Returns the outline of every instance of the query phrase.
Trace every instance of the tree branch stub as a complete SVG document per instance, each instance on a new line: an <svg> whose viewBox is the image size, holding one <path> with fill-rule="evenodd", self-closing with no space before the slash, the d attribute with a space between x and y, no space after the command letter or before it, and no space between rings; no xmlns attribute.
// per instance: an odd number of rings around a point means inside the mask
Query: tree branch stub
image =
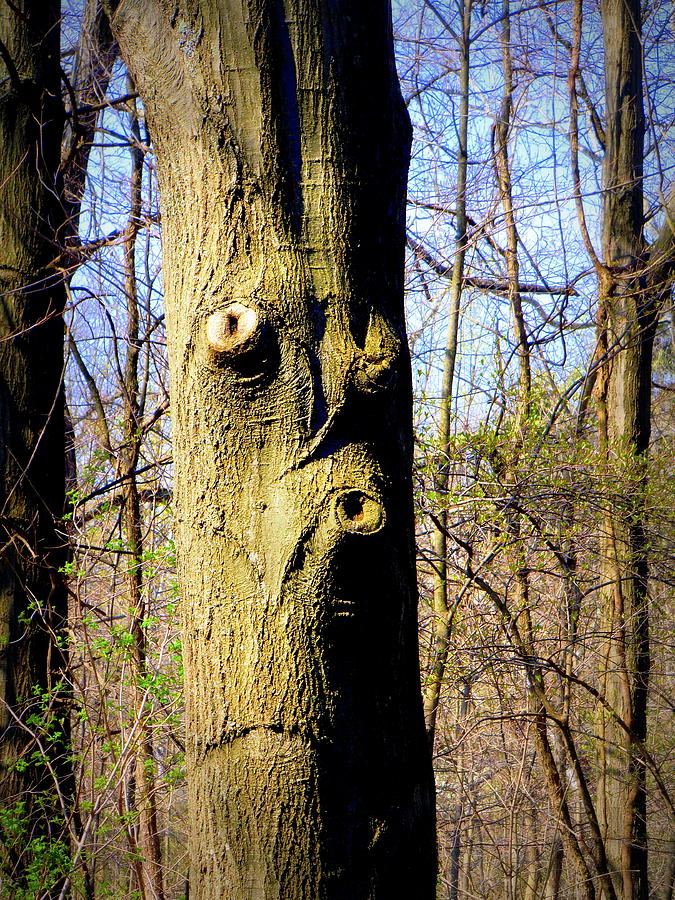
<svg viewBox="0 0 675 900"><path fill-rule="evenodd" d="M265 329L264 321L255 309L240 302L236 301L209 315L206 324L206 334L210 347L214 353L233 358L251 351L257 346Z"/></svg>

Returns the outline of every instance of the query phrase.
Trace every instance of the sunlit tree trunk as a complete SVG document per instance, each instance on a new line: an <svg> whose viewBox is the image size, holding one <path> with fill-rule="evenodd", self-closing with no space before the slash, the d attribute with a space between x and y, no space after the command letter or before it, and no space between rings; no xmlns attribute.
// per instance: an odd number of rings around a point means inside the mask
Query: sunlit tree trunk
<svg viewBox="0 0 675 900"><path fill-rule="evenodd" d="M550 858L544 888L543 900L559 900L564 857L563 843L557 837L549 850Z"/></svg>
<svg viewBox="0 0 675 900"><path fill-rule="evenodd" d="M23 890L27 867L34 866L42 897L56 896L68 863L68 817L71 788L65 633L67 597L62 571L66 560L65 539L59 525L65 506L65 451L63 379L63 285L59 272L51 268L61 219L55 186L63 129L59 61L59 10L57 2L20 1L0 5L0 793L3 884L9 892Z"/></svg>
<svg viewBox="0 0 675 900"><path fill-rule="evenodd" d="M468 162L469 74L472 0L464 0L462 7L462 32L458 42L460 66L459 80L460 102L458 129L458 151L455 250L449 293L449 311L439 409L438 448L440 460L435 487L441 503L432 531L433 565L433 607L434 613L432 659L432 667L425 685L424 698L424 710L428 739L433 749L438 707L445 673L450 635L450 617L447 555L448 551L448 532L447 496L450 485L450 445L452 434L453 389L458 346L460 307L464 283L464 270L467 245L467 210L466 205ZM459 843L453 849L459 854ZM456 841L461 839L458 831Z"/></svg>
<svg viewBox="0 0 675 900"><path fill-rule="evenodd" d="M122 388L123 394L123 444L119 452L120 473L123 479L122 524L125 545L129 554L125 576L128 606L129 630L132 637L131 660L134 683L134 725L138 733L134 777L134 796L133 805L138 816L138 847L140 854L136 871L142 896L152 900L164 900L161 848L159 842L154 752L148 695L149 672L147 657L147 625L148 611L143 579L144 545L140 495L136 472L143 438L142 407L142 393L139 381L139 368L141 347L139 298L136 271L136 242L141 221L144 156L136 109L131 114L131 130L135 144L131 149L130 206L124 246L124 290L127 310L126 349Z"/></svg>
<svg viewBox="0 0 675 900"><path fill-rule="evenodd" d="M464 744L466 733L471 691L471 680L468 678L461 683L460 693L461 697L458 706L457 722L455 732L457 749L456 756L456 766L460 779L460 797L455 809L455 826L453 830L450 855L448 900L458 900L460 893L460 885L462 877L462 858L464 849L464 865L468 865L466 857L470 854L470 840L468 845L468 849L463 847L463 836L466 829L467 795L471 790L465 759Z"/></svg>
<svg viewBox="0 0 675 900"><path fill-rule="evenodd" d="M511 43L510 4L509 0L502 2L502 21L500 37L504 84L500 108L493 131L494 154L497 182L501 204L503 209L507 244L505 255L508 283L508 295L515 335L519 371L518 378L518 399L516 421L516 430L525 428L531 401L531 363L530 342L523 310L520 283L520 271L518 251L518 235L513 198L513 191L509 153L509 141L513 111L513 95L515 88Z"/></svg>
<svg viewBox="0 0 675 900"><path fill-rule="evenodd" d="M167 3L125 0L112 17L113 28L142 97L158 158L164 232L164 275L171 370L179 573L182 594L190 793L191 898L431 898L435 892L433 788L419 689L411 476L411 390L402 305L403 207L410 129L395 75L388 4L220 1Z"/></svg>

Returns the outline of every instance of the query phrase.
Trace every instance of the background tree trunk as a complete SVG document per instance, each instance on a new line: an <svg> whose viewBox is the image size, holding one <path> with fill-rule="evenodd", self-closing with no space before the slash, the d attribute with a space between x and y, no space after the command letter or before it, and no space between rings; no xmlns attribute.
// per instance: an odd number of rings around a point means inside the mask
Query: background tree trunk
<svg viewBox="0 0 675 900"><path fill-rule="evenodd" d="M162 862L155 791L155 763L147 684L152 676L148 668L147 628L148 608L143 575L144 542L140 492L136 475L143 437L144 390L139 385L139 358L141 349L139 296L136 273L136 245L142 209L142 190L144 159L136 106L134 101L130 113L131 129L136 143L131 152L130 211L124 246L124 288L127 306L126 352L123 375L123 445L119 453L119 468L124 479L122 490L122 526L126 548L130 553L126 575L129 629L133 639L131 659L136 720L134 724L138 731L136 761L133 774L134 802L132 807L137 814L138 846L141 854L137 871L140 877L139 892L150 900L164 900Z"/></svg>
<svg viewBox="0 0 675 900"><path fill-rule="evenodd" d="M349 898L434 897L435 887L433 787L420 698L411 491L411 395L402 299L403 209L410 129L396 79L388 4L249 2L166 3L125 0L113 16L113 29L142 96L158 157L164 229L164 273L172 388L179 571L183 603L191 817L191 898Z"/></svg>
<svg viewBox="0 0 675 900"><path fill-rule="evenodd" d="M604 629L607 635L601 678L602 688L613 714L600 710L600 744L599 816L617 893L624 900L647 900L648 894L645 763L640 752L646 738L647 691L650 665L647 550L645 542L645 461L649 444L651 421L651 356L656 318L655 293L646 290L643 227L643 164L644 118L642 84L641 9L637 0L604 0L602 6L606 88L605 154L603 176L603 265L600 305L601 348L605 356L597 383L601 450L604 455L608 485L621 482L622 500L609 491L601 547L602 580L607 586L604 591Z"/></svg>
<svg viewBox="0 0 675 900"><path fill-rule="evenodd" d="M434 575L433 584L434 608L433 665L425 684L424 697L424 711L427 733L432 751L434 745L437 713L445 674L450 635L449 587L447 558L448 552L448 535L447 495L450 485L450 448L452 423L453 389L457 356L461 298L464 285L464 269L467 244L467 214L466 203L468 164L468 142L470 43L472 0L462 0L462 31L458 41L458 51L460 59L460 108L459 112L455 250L449 296L449 315L443 361L443 371L439 409L438 446L440 468L436 480L436 489L441 497L441 507L432 534L432 545L434 556ZM453 840L454 852L458 860L459 846Z"/></svg>
<svg viewBox="0 0 675 900"><path fill-rule="evenodd" d="M0 683L0 795L3 878L8 890L23 888L27 866L32 867L43 897L52 896L67 868L68 850L67 818L71 783L65 640L67 597L62 571L66 560L66 539L59 526L65 507L65 450L63 380L62 276L49 265L56 258L56 237L62 220L55 188L63 128L59 60L59 3L21 0L0 6Z"/></svg>

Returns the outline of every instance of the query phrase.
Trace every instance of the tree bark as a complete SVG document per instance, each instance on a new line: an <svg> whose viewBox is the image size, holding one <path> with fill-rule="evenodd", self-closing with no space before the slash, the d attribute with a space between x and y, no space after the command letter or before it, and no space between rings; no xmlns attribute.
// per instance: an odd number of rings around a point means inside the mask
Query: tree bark
<svg viewBox="0 0 675 900"><path fill-rule="evenodd" d="M616 715L599 714L600 759L599 816L617 893L624 900L646 900L649 894L647 855L646 770L641 750L647 737L647 706L650 665L646 499L647 461L651 422L652 347L658 312L666 289L659 242L649 251L643 238L643 145L645 128L643 104L640 4L635 0L605 0L602 4L606 91L606 149L603 174L603 268L600 287L600 342L605 361L598 373L599 444L610 485L621 482L623 501L609 487L601 548L601 580L606 586L603 592L604 631L607 635L601 674L602 692ZM617 717L629 728L620 727Z"/></svg>
<svg viewBox="0 0 675 900"><path fill-rule="evenodd" d="M518 440L522 443L522 431L525 427L531 404L531 348L522 304L518 250L518 235L513 200L513 191L509 153L509 141L513 110L514 77L511 42L511 13L509 0L502 0L502 24L500 38L504 76L504 85L500 109L493 129L493 148L497 183L505 222L507 245L505 254L508 282L508 295L513 319L519 368L518 383L518 402L515 425L517 433L521 432Z"/></svg>
<svg viewBox="0 0 675 900"><path fill-rule="evenodd" d="M639 278L644 248L642 233L642 162L644 131L640 37L641 10L637 0L605 0L602 6L606 88L606 150L604 166L603 225L603 263L608 267L601 284L601 342L608 360L600 370L598 384L600 447L605 456L608 476L617 477L617 465L629 479L634 512L626 516L618 499L609 498L601 548L602 579L608 586L604 593L605 630L608 636L601 676L604 696L619 716L632 727L628 734L602 709L599 724L600 747L599 816L616 890L623 900L646 900L648 893L645 772L634 746L646 738L646 707L649 665L647 598L647 562L644 537L644 513L640 507L644 473L640 462L648 448L650 427L651 355L653 330L645 327L646 296L640 295Z"/></svg>
<svg viewBox="0 0 675 900"><path fill-rule="evenodd" d="M158 158L164 231L164 272L174 419L176 536L183 607L191 823L191 898L431 898L435 890L433 786L420 697L411 478L411 392L402 303L403 208L410 130L395 74L388 5L275 0L171 2L127 0L118 6L111 23L144 103Z"/></svg>
<svg viewBox="0 0 675 900"><path fill-rule="evenodd" d="M65 507L65 441L63 379L63 323L64 288L60 274L50 267L62 218L55 189L63 126L60 85L59 4L19 0L0 6L0 793L3 882L9 891L23 889L28 866L42 873L41 897L56 895L68 864L68 811L72 781L70 772L66 639L67 595L62 573L66 558L66 539L59 525Z"/></svg>
<svg viewBox="0 0 675 900"><path fill-rule="evenodd" d="M146 688L149 677L146 627L148 613L143 571L144 540L140 493L136 474L143 438L143 393L139 384L139 360L141 348L139 329L140 314L136 265L136 242L141 219L144 155L135 104L130 115L130 127L137 144L131 150L130 209L124 248L124 289L127 311L126 352L122 383L123 393L123 445L119 453L119 468L125 478L122 489L122 527L126 548L131 553L125 577L128 603L129 631L132 636L131 657L134 685L134 708L138 733L134 774L134 804L138 817L138 843L141 853L137 873L140 877L139 892L150 900L164 900L164 892L161 848L159 838L156 796L155 763L150 711Z"/></svg>
<svg viewBox="0 0 675 900"><path fill-rule="evenodd" d="M450 485L449 457L452 421L453 389L458 343L461 298L463 293L465 260L467 245L467 214L466 203L468 164L469 65L472 0L462 0L462 33L459 39L460 70L459 79L460 102L458 136L458 153L455 252L450 285L449 312L439 410L438 448L440 459L435 488L440 497L441 507L438 511L438 525L434 524L432 531L432 547L434 555L433 594L433 607L434 611L432 668L425 685L424 698L424 711L428 740L433 751L436 729L436 719L446 668L451 629L448 596L447 531L448 527L447 496Z"/></svg>

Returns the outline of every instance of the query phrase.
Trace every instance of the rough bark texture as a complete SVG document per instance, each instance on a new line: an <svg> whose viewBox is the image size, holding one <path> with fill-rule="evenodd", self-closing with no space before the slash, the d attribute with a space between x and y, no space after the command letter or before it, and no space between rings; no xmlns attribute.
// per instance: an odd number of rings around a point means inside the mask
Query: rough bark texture
<svg viewBox="0 0 675 900"><path fill-rule="evenodd" d="M276 0L175 2L125 0L114 13L113 29L141 94L158 155L164 232L164 273L172 388L176 482L177 541L183 601L191 808L191 898L350 898L433 897L435 883L433 788L420 699L411 490L411 392L402 304L403 206L410 131L395 75L388 4Z"/></svg>
<svg viewBox="0 0 675 900"><path fill-rule="evenodd" d="M54 239L61 220L54 190L63 123L60 97L58 3L19 1L0 5L0 804L9 830L1 833L5 887L20 886L27 866L35 861L35 838L60 835L70 782L67 757L68 733L64 685L65 657L61 648L67 605L61 569L65 560L65 539L55 528L64 511L63 330L61 316L64 294L61 279L48 264L55 258ZM12 839L12 809L19 832Z"/></svg>
<svg viewBox="0 0 675 900"><path fill-rule="evenodd" d="M607 640L601 676L604 695L615 715L600 712L601 772L599 788L599 817L617 894L624 900L646 900L649 894L647 862L646 772L641 749L647 737L647 697L649 670L648 562L645 535L645 461L650 440L652 346L662 285L651 286L643 233L643 160L644 122L640 33L641 9L638 0L604 0L602 6L606 88L606 148L603 177L603 271L601 279L601 341L606 360L598 375L600 446L606 457L608 478L620 481L623 498L609 497L601 551L605 625Z"/></svg>

